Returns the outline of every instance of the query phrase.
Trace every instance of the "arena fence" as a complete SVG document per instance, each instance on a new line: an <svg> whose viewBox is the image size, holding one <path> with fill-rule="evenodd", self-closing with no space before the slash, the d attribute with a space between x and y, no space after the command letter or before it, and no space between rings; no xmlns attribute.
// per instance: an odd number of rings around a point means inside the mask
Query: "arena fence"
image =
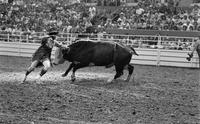
<svg viewBox="0 0 200 124"><path fill-rule="evenodd" d="M194 42L195 37L177 37L173 36L145 35L119 35L102 33L96 34L86 34L66 33L60 33L57 40L66 44L71 44L77 38L83 38L90 39L94 40L112 42L110 41L119 42L125 44L125 45L134 47L137 52L140 56L133 56L131 63L136 64L162 66L186 67L193 68L198 68L199 64L198 57L196 53L191 61L189 62L186 60L187 54L191 49ZM0 35L0 55L13 56L27 57L31 57L33 53L39 46L40 40L45 34L40 32L30 34L26 32L2 32ZM52 59L54 56L55 47L52 54Z"/></svg>

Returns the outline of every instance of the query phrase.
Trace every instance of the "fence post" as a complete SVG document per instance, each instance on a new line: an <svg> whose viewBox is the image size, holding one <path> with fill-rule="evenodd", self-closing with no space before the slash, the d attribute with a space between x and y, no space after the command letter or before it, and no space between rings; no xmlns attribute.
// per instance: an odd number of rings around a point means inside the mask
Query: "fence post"
<svg viewBox="0 0 200 124"><path fill-rule="evenodd" d="M161 43L161 37L162 36L158 35L158 39L157 48L157 61L156 66L160 66L160 59L161 51L160 47Z"/></svg>
<svg viewBox="0 0 200 124"><path fill-rule="evenodd" d="M26 42L29 43L28 37L30 36L27 34L26 35Z"/></svg>
<svg viewBox="0 0 200 124"><path fill-rule="evenodd" d="M7 43L8 42L10 41L10 34L8 33L7 41L8 39Z"/></svg>
<svg viewBox="0 0 200 124"><path fill-rule="evenodd" d="M193 67L195 66L194 63L194 59L192 57L190 63L192 68ZM192 38L192 48L194 45L194 38Z"/></svg>
<svg viewBox="0 0 200 124"><path fill-rule="evenodd" d="M21 55L21 46L22 34L21 36L22 32L20 32L19 37L20 35L19 40L19 42L17 43L19 44L18 47L19 51L18 49L19 55L20 57Z"/></svg>
<svg viewBox="0 0 200 124"><path fill-rule="evenodd" d="M192 58L191 59L190 64L191 62L192 69L194 67L198 68L198 62L199 64L198 60L198 56L196 60L195 56L196 58L196 53L194 53ZM194 47L195 43L195 40L194 42L195 38L192 38L192 47ZM192 48L192 49L193 49L194 48ZM200 68L200 65L199 66Z"/></svg>

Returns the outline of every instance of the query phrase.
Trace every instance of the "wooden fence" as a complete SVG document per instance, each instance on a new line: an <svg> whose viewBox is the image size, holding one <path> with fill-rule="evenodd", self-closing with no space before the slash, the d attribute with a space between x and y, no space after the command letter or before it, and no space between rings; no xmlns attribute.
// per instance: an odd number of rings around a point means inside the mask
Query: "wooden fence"
<svg viewBox="0 0 200 124"><path fill-rule="evenodd" d="M190 51L172 50L154 49L139 48L135 48L136 51L138 52L139 56L133 56L131 63L136 64L146 65L163 66L183 67L196 68L198 68L199 67L198 62L198 58L196 53L190 63L186 60L187 54ZM0 42L0 55L13 56L27 57L31 57L33 53L39 46L39 44L37 43L30 43L12 42ZM53 50L52 57L54 57L54 55L55 47Z"/></svg>
<svg viewBox="0 0 200 124"><path fill-rule="evenodd" d="M167 66L180 67L199 68L199 59L196 53L190 62L186 61L187 54L191 49L194 42L195 37L171 36L151 35L129 35L111 34L107 34L102 34L93 35L89 34L81 34L81 36L85 35L88 36L87 39L110 41L120 42L126 45L133 46L139 54L139 56L133 56L132 61L130 61L134 64L151 65L158 66ZM33 34L26 33L22 32L14 32L10 33L4 32L0 32L0 55L12 56L31 57L34 51L39 47L41 38L45 35L44 32L37 32ZM75 39L76 39L79 34L71 34L73 33L64 34L60 33L57 40L66 43L64 44L69 44ZM181 46L180 49L174 48L174 44L176 46ZM53 50L52 57L54 57L54 53L55 47Z"/></svg>

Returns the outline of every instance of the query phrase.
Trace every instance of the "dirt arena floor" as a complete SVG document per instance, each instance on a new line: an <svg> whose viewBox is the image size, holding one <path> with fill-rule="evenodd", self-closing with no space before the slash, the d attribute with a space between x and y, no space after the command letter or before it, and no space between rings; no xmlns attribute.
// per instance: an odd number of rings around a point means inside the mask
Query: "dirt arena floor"
<svg viewBox="0 0 200 124"><path fill-rule="evenodd" d="M144 66L135 65L134 77L134 81L128 82L123 81L127 73L114 83L110 84L106 82L108 78L114 75L114 68L106 69L103 67L97 67L85 68L77 71L77 79L74 83L70 81L70 74L64 78L61 75L69 65L67 63L53 68L42 78L42 83L36 84L35 78L41 69L34 70L27 79L27 83L21 84L26 69L30 63L30 58L0 56L0 124L200 124L200 69L194 69L178 68L166 67Z"/></svg>

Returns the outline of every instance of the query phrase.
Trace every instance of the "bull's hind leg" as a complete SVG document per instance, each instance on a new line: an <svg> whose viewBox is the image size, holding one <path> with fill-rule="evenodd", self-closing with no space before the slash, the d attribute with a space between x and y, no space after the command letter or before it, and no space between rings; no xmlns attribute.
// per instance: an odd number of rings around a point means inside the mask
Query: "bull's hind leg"
<svg viewBox="0 0 200 124"><path fill-rule="evenodd" d="M114 77L114 78L107 79L109 80L106 82L111 83L122 75L123 75L123 72L124 66L119 65L115 65L116 73Z"/></svg>
<svg viewBox="0 0 200 124"><path fill-rule="evenodd" d="M128 71L129 73L127 78L126 81L129 82L131 78L131 76L134 70L134 66L133 66L129 64L128 65Z"/></svg>

